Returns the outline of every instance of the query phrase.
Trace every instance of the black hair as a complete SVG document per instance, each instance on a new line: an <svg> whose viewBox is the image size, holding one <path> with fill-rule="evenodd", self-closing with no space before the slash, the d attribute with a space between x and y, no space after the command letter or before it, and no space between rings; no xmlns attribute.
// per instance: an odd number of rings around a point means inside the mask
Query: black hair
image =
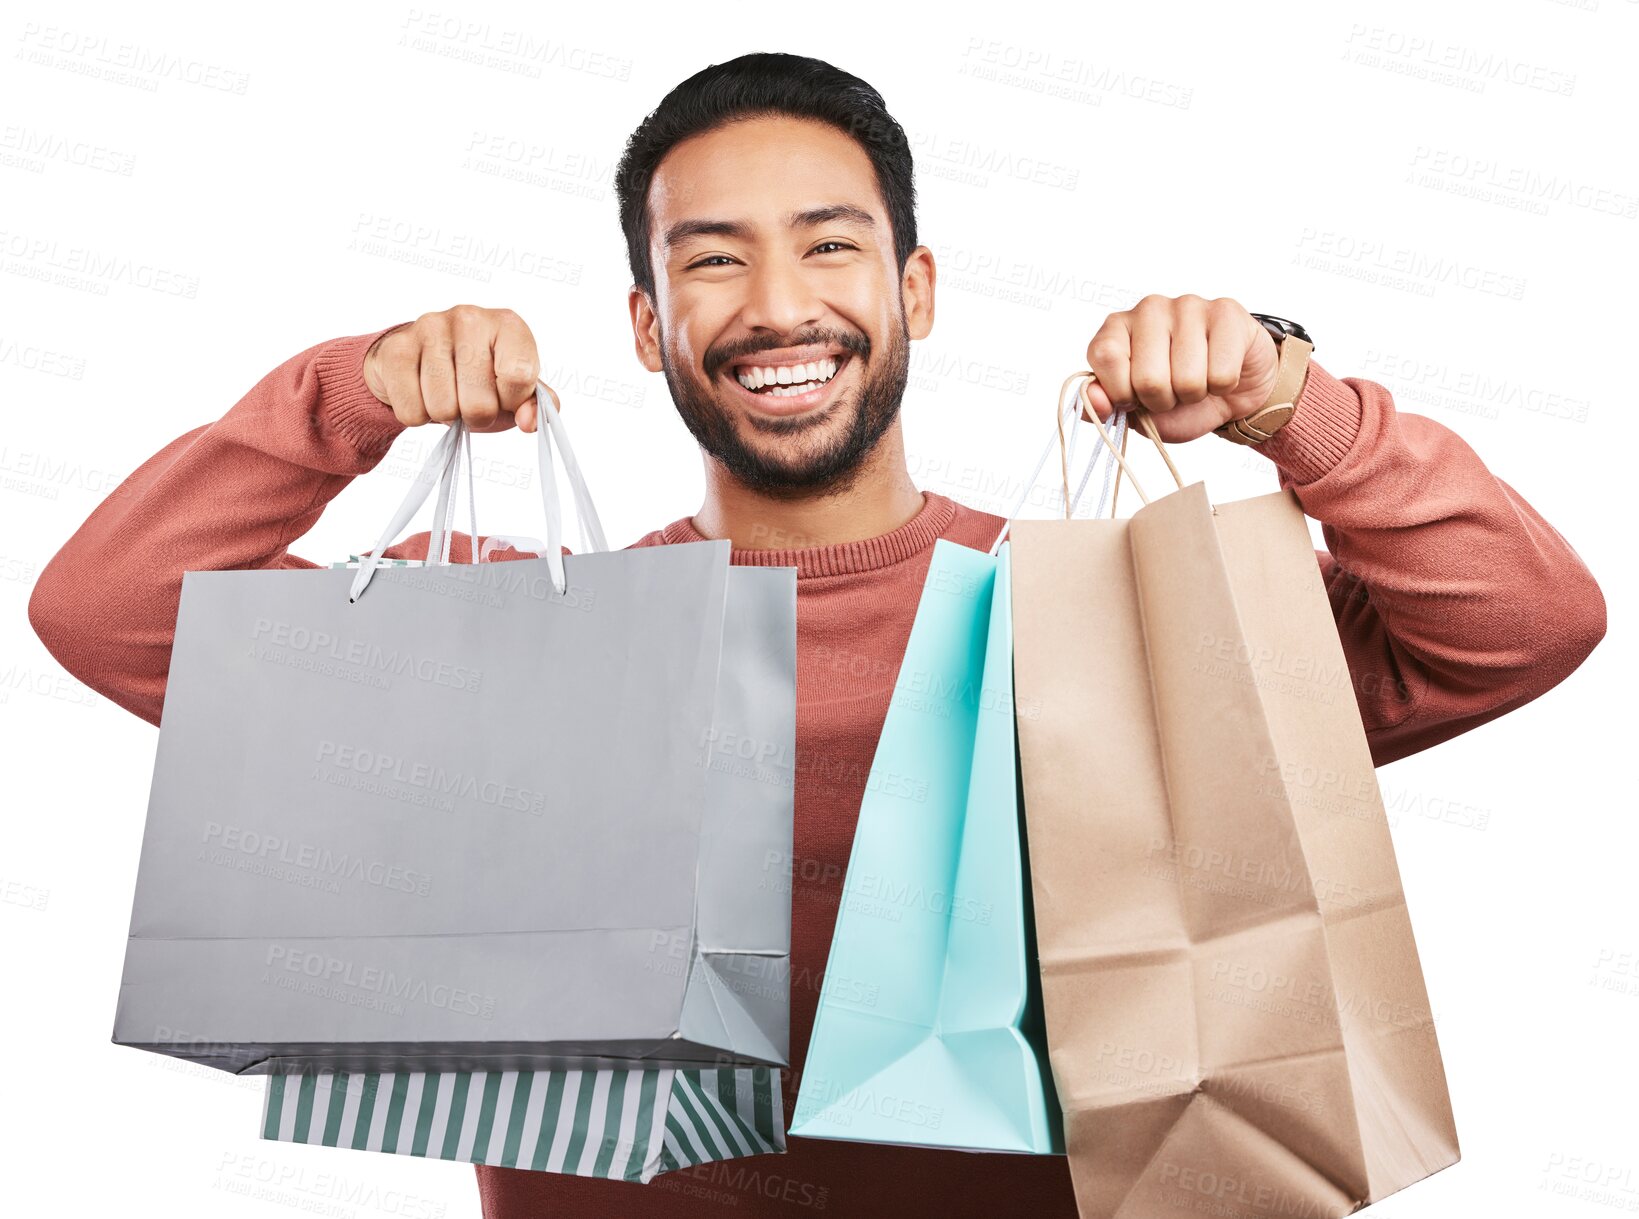
<svg viewBox="0 0 1639 1219"><path fill-rule="evenodd" d="M888 112L880 93L867 82L822 60L785 53L750 53L704 69L673 88L630 136L616 171L616 189L633 282L653 299L655 287L649 248L651 236L648 195L654 171L667 153L680 142L742 119L781 115L824 121L856 140L871 160L880 192L887 207L900 273L917 245L912 153L902 127Z"/></svg>

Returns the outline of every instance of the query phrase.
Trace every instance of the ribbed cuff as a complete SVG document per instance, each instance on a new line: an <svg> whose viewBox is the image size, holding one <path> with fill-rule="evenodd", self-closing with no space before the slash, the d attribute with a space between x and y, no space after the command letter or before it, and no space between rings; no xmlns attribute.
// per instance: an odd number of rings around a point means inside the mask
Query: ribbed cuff
<svg viewBox="0 0 1639 1219"><path fill-rule="evenodd" d="M1353 446L1361 425L1361 404L1357 392L1310 360L1303 390L1299 396L1293 417L1257 449L1271 460L1290 481L1305 484L1320 478L1336 466Z"/></svg>
<svg viewBox="0 0 1639 1219"><path fill-rule="evenodd" d="M362 375L364 357L377 338L413 322L402 322L368 334L338 339L326 345L316 358L315 367L321 391L320 413L331 428L366 455L383 455L404 427L387 404L380 401L370 390Z"/></svg>

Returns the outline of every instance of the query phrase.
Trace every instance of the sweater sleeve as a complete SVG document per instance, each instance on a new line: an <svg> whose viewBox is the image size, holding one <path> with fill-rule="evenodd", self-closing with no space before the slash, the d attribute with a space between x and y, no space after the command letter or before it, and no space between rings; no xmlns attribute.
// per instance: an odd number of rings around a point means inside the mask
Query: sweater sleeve
<svg viewBox="0 0 1639 1219"><path fill-rule="evenodd" d="M1337 379L1313 362L1294 417L1259 449L1277 466L1282 487L1292 487L1307 515L1319 521L1329 552L1317 552L1375 763L1383 765L1465 732L1545 693L1576 669L1605 634L1604 597L1587 567L1566 540L1455 433L1431 419L1398 411L1385 387L1359 378Z"/></svg>
<svg viewBox="0 0 1639 1219"><path fill-rule="evenodd" d="M375 339L406 322L376 332L321 343L289 359L262 378L221 419L186 432L148 459L106 497L41 571L29 603L30 623L50 653L77 679L150 723L159 724L184 571L311 568L319 565L290 553L287 546L313 526L328 503L354 478L379 464L403 426L364 383L362 359ZM387 551L396 557L413 552L414 537Z"/></svg>

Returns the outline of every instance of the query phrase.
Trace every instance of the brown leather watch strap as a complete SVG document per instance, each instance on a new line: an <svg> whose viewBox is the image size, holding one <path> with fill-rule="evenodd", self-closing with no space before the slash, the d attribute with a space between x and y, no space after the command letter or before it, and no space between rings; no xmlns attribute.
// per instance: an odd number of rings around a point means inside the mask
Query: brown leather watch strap
<svg viewBox="0 0 1639 1219"><path fill-rule="evenodd" d="M1265 405L1247 417L1231 421L1214 430L1214 434L1237 443L1256 446L1265 442L1295 414L1297 401L1305 383L1312 344L1289 334L1279 345L1279 360L1276 383Z"/></svg>

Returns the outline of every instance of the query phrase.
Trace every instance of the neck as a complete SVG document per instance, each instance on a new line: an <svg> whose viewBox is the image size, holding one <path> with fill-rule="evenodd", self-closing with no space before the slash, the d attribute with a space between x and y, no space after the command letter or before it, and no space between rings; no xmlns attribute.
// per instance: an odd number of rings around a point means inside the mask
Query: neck
<svg viewBox="0 0 1639 1219"><path fill-rule="evenodd" d="M911 482L905 458L901 428L897 419L854 473L855 477L845 489L795 498L779 498L756 491L739 482L710 455L704 455L706 490L703 505L693 519L694 527L708 539L729 539L736 550L809 548L865 540L891 532L914 518L925 507L923 495Z"/></svg>

